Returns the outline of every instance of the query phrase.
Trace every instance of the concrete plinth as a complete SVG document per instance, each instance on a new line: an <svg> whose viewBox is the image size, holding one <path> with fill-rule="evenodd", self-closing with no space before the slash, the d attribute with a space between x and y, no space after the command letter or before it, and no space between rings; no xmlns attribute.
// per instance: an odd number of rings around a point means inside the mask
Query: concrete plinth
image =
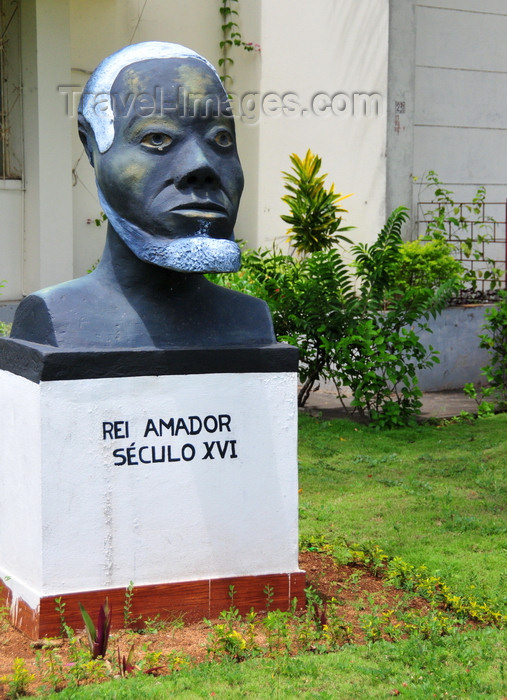
<svg viewBox="0 0 507 700"><path fill-rule="evenodd" d="M265 607L265 585L274 588L276 605L286 609L294 596L303 602L304 574L298 570L297 526L296 383L297 354L293 348L277 345L259 348L196 350L69 352L21 341L0 341L0 437L3 453L0 475L0 572L14 623L33 638L58 633L60 622L53 599L61 596L66 604L67 623L82 627L78 602L93 610L108 596L115 612L113 624L121 624L125 588L134 581L134 614L149 617L185 613L191 618L215 614L228 605L229 585L235 585L235 604L244 609Z"/></svg>

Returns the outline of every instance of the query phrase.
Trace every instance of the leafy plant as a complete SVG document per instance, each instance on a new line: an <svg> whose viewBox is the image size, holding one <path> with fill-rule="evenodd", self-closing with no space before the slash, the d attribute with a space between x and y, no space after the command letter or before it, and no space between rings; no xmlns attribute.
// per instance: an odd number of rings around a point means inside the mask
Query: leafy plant
<svg viewBox="0 0 507 700"><path fill-rule="evenodd" d="M264 589L264 593L266 597L266 610L268 610L269 611L273 603L274 597L274 590L272 586L268 584L267 584Z"/></svg>
<svg viewBox="0 0 507 700"><path fill-rule="evenodd" d="M95 224L97 227L101 227L104 223L108 221L107 216L104 211L100 211L98 217L93 220Z"/></svg>
<svg viewBox="0 0 507 700"><path fill-rule="evenodd" d="M16 698L28 695L28 688L30 683L35 679L35 675L27 669L24 659L17 657L13 663L13 670L11 674L2 676L0 682L6 684L8 687L7 698Z"/></svg>
<svg viewBox="0 0 507 700"><path fill-rule="evenodd" d="M248 52L255 51L260 51L260 46L243 40L238 22L236 21L239 17L238 6L238 0L220 0L220 5L219 10L221 18L221 24L222 38L219 44L221 56L217 63L224 73L219 76L225 86L228 80L231 85L234 78L227 72L232 68L234 61L230 55L230 51L234 46L239 47Z"/></svg>
<svg viewBox="0 0 507 700"><path fill-rule="evenodd" d="M283 172L285 188L289 193L281 198L289 206L290 214L280 217L291 226L288 232L288 240L297 253L307 254L328 249L340 241L351 242L341 233L354 227L342 225L342 217L338 215L348 211L338 204L347 197L334 192L334 184L327 190L324 183L327 174L319 175L322 162L320 157L312 153L309 148L303 160L296 153L290 156L294 172Z"/></svg>
<svg viewBox="0 0 507 700"><path fill-rule="evenodd" d="M452 247L444 240L436 239L425 242L419 239L414 241L404 241L400 247L400 254L399 259L395 264L395 278L400 288L404 290L417 287L423 287L434 289L449 280L456 280L456 287L462 283L464 272L462 265L452 254Z"/></svg>
<svg viewBox="0 0 507 700"><path fill-rule="evenodd" d="M490 356L490 362L480 371L487 378L488 386L477 389L471 382L465 385L464 390L467 395L477 401L480 416L489 415L495 411L505 411L507 407L507 290L498 290L499 302L485 311L486 322L482 327L485 332L479 335L480 341L479 346L487 350Z"/></svg>
<svg viewBox="0 0 507 700"><path fill-rule="evenodd" d="M378 427L395 427L408 424L419 411L421 394L416 375L417 370L431 366L438 361L438 354L431 346L427 349L420 343L418 332L429 329L425 321L441 312L457 284L457 280L449 280L435 289L423 287L400 288L396 277L402 243L401 226L408 216L404 208L399 208L392 213L373 245L358 244L352 247L359 285L359 294L355 305L351 302L352 313L347 331L339 337L327 334L322 339L323 346L328 351L332 361L333 377L339 396L343 401L345 387L351 388L353 396L351 405Z"/></svg>
<svg viewBox="0 0 507 700"><path fill-rule="evenodd" d="M90 616L80 602L79 605L81 613L85 626L90 651L92 659L96 659L100 657L104 658L107 650L108 643L111 624L111 618L112 612L106 597L105 603L100 607L98 615L97 627L96 628Z"/></svg>
<svg viewBox="0 0 507 700"><path fill-rule="evenodd" d="M304 406L311 392L321 379L332 381L347 411L356 411L379 427L394 427L408 424L419 411L421 392L417 383L416 370L432 366L438 359L438 353L431 347L425 348L419 340L419 331L428 329L427 319L441 312L451 295L461 285L459 275L454 275L437 286L399 284L399 271L402 254L401 228L408 215L403 207L392 213L373 245L358 244L351 247L355 275L337 247L316 251L302 258L285 255L279 249L251 251L245 256L242 270L226 282L228 286L252 293L266 301L270 308L277 337L298 347L300 354L298 405ZM350 389L353 395L350 409L343 399Z"/></svg>
<svg viewBox="0 0 507 700"><path fill-rule="evenodd" d="M134 593L134 582L131 580L129 584L125 590L125 596L123 609L124 627L127 629L133 627L139 620L141 616L134 617L132 613Z"/></svg>
<svg viewBox="0 0 507 700"><path fill-rule="evenodd" d="M282 198L290 206L291 214L281 217L291 225L289 240L301 257L286 255L274 246L272 250L246 251L241 272L227 278L215 277L215 281L262 298L269 304L277 338L297 346L300 354L298 405L303 407L320 380L332 381L345 408L349 413L356 411L375 426L390 428L410 424L421 408L417 372L438 362L438 352L430 345L427 349L420 341L420 332L429 330L427 323L430 317L439 314L462 285L463 274L460 264L451 255L451 247L440 234L427 244L402 242L401 229L408 217L406 209L401 207L393 212L373 244L351 244L352 265L346 263L336 243L348 240L341 233L351 227L342 226L340 196L324 186L325 175L320 175L321 159L309 150L304 159L292 154L293 173L284 173L288 194ZM344 400L351 391L353 396L350 405Z"/></svg>
<svg viewBox="0 0 507 700"><path fill-rule="evenodd" d="M48 645L44 645L41 651L36 653L36 665L43 681L51 690L56 691L61 689L65 682L65 671L63 661L61 657L54 648Z"/></svg>
<svg viewBox="0 0 507 700"><path fill-rule="evenodd" d="M432 190L432 203L436 205L423 212L425 232L420 239L424 241L448 241L452 249L465 260L479 264L477 268L472 264L464 264L463 282L473 291L477 290L479 280L484 278L489 284L490 291L498 288L503 272L497 268L494 260L485 255L484 247L492 238L492 230L496 222L492 217L485 216L484 210L486 191L483 185L479 187L470 203L460 203L455 201L453 192L446 188L435 172L431 170L423 176Z"/></svg>
<svg viewBox="0 0 507 700"><path fill-rule="evenodd" d="M416 371L438 362L438 353L430 346L428 350L420 343L418 332L428 328L426 322L430 315L435 316L445 307L449 297L458 284L457 280L449 280L435 289L422 286L402 289L398 284L397 271L402 243L401 226L408 216L402 207L393 212L373 245L358 244L352 247L359 290L355 290L352 276L337 250L314 254L307 264L312 272L300 297L299 317L295 313L293 319L298 333L285 338L300 348L303 362L301 377L300 405L305 401L319 376L332 379L343 402L347 389L352 391L352 407L378 427L394 427L408 424L419 411L421 391L418 386Z"/></svg>
<svg viewBox="0 0 507 700"><path fill-rule="evenodd" d="M278 609L268 611L264 620L263 625L266 632L266 640L268 647L269 654L283 654L291 652L291 623L293 620L293 616L290 611L282 611Z"/></svg>
<svg viewBox="0 0 507 700"><path fill-rule="evenodd" d="M121 677L125 677L130 674L134 672L137 668L134 662L134 656L135 644L132 644L127 655L121 655L119 647L117 650L117 657L119 672Z"/></svg>
<svg viewBox="0 0 507 700"><path fill-rule="evenodd" d="M71 638L74 636L74 632L72 628L67 624L65 614L66 602L60 597L55 598L55 609L60 618L60 622L61 636Z"/></svg>

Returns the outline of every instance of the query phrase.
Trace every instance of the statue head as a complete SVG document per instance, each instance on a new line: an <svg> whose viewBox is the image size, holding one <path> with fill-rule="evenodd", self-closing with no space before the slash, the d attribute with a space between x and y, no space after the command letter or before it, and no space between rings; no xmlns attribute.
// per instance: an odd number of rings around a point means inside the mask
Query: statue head
<svg viewBox="0 0 507 700"><path fill-rule="evenodd" d="M79 108L79 124L80 136L95 172L100 201L112 227L137 257L146 262L182 272L234 271L239 267L240 255L233 231L243 184L243 175L237 152L233 117L222 83L211 64L195 52L178 45L159 42L148 42L126 47L104 60L93 73L85 87Z"/></svg>

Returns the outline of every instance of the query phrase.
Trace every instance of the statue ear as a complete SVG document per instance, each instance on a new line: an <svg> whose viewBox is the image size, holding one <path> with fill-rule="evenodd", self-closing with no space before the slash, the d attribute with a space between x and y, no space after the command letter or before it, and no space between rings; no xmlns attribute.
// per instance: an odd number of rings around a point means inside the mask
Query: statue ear
<svg viewBox="0 0 507 700"><path fill-rule="evenodd" d="M79 136L84 148L91 166L94 167L93 157L93 153L92 138L94 141L94 137L91 132L91 128L87 121L79 114L78 121L78 128Z"/></svg>

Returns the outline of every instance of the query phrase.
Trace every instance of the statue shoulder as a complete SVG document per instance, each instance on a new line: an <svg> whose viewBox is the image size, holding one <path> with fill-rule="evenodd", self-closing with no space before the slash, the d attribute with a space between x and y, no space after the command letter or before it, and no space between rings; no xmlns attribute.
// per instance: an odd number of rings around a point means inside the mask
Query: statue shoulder
<svg viewBox="0 0 507 700"><path fill-rule="evenodd" d="M268 344L276 342L272 319L269 307L265 301L256 297L210 283L213 289L209 292L216 308L223 309L230 319L231 327L235 329L240 344L242 340L247 344Z"/></svg>
<svg viewBox="0 0 507 700"><path fill-rule="evenodd" d="M63 336L72 334L72 330L76 324L76 320L84 310L88 310L93 296L88 288L90 284L86 278L78 278L73 280L42 289L29 295L21 301L16 311L11 332L11 337L47 345L56 346L62 345Z"/></svg>
<svg viewBox="0 0 507 700"><path fill-rule="evenodd" d="M45 289L38 292L31 294L21 301L16 311L11 332L11 337L47 345L56 346L57 344L53 319L45 294Z"/></svg>

